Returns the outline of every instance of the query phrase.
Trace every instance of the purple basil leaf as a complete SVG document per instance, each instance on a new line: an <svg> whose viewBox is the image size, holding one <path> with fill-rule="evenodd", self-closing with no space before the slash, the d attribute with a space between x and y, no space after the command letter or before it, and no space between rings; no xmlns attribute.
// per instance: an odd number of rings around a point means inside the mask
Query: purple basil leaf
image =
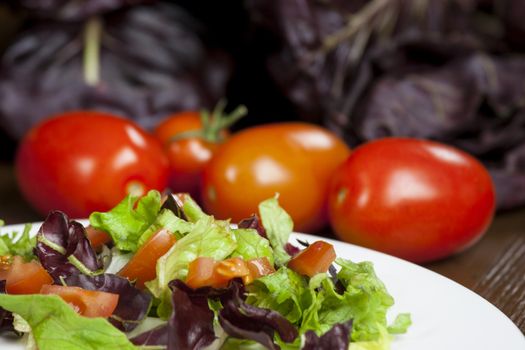
<svg viewBox="0 0 525 350"><path fill-rule="evenodd" d="M35 254L39 259L42 265L54 279L56 283L60 283L60 277L65 277L80 273L79 269L70 262L68 258L72 256L82 264L90 271L95 271L101 268L101 265L97 258L96 254L87 238L84 227L79 223L74 221L70 221L67 215L60 211L52 211L48 216L40 228L37 235L37 244L35 248ZM54 249L49 245L55 245L59 247L61 251Z"/></svg>
<svg viewBox="0 0 525 350"><path fill-rule="evenodd" d="M257 214L253 214L248 218L246 218L242 220L238 223L238 227L240 228L249 229L256 229L260 236L267 238L266 232L264 228L260 219Z"/></svg>
<svg viewBox="0 0 525 350"><path fill-rule="evenodd" d="M169 285L172 291L172 299L173 311L168 323L169 332L168 339L168 350L187 350L200 349L211 344L216 338L213 326L214 313L209 308L207 295L198 290L195 291L179 280L173 280Z"/></svg>
<svg viewBox="0 0 525 350"><path fill-rule="evenodd" d="M167 324L161 325L150 330L140 334L135 337L130 339L131 342L136 345L163 346L167 346L168 342L169 328Z"/></svg>
<svg viewBox="0 0 525 350"><path fill-rule="evenodd" d="M13 322L13 317L12 313L0 307L0 333L11 332L17 335L21 335L14 329ZM5 294L6 292L6 280L1 280L0 283L0 294Z"/></svg>
<svg viewBox="0 0 525 350"><path fill-rule="evenodd" d="M322 350L326 349L337 350L347 350L349 346L352 326L352 320L348 321L349 322L335 324L331 329L320 337L315 332L310 330L305 333L305 343L301 350Z"/></svg>
<svg viewBox="0 0 525 350"><path fill-rule="evenodd" d="M219 313L219 322L226 333L233 337L252 340L257 342L270 349L280 349L273 341L275 332L277 332L282 340L287 343L293 342L298 337L298 331L289 321L277 312L272 310L260 308L245 303L244 299L243 290L241 282L234 280L229 284L229 293L222 297L223 308Z"/></svg>
<svg viewBox="0 0 525 350"><path fill-rule="evenodd" d="M112 293L119 295L119 301L113 315L116 316L109 319L112 324L123 331L128 332L134 329L138 324L142 320L146 317L151 304L152 298L148 292L137 289L125 278L112 274L106 274L95 276L94 277L80 274L73 274L63 280L67 285L80 287L89 290L93 290Z"/></svg>

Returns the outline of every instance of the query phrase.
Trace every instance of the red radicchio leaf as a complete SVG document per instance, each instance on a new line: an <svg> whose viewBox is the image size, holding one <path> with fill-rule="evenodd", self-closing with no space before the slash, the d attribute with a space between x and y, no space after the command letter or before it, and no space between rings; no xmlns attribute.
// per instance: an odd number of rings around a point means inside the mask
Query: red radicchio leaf
<svg viewBox="0 0 525 350"><path fill-rule="evenodd" d="M214 313L209 308L207 295L198 290L195 291L179 280L175 280L170 282L169 286L172 291L172 299L173 311L168 323L169 334L168 335L168 350L186 350L200 349L211 344L216 338L213 326Z"/></svg>
<svg viewBox="0 0 525 350"><path fill-rule="evenodd" d="M12 332L16 334L16 335L20 335L19 334L14 328L13 323L13 317L12 313L0 307L0 333L8 332ZM5 288L6 284L6 280L1 280L0 283L0 294L5 294L6 292Z"/></svg>
<svg viewBox="0 0 525 350"><path fill-rule="evenodd" d="M261 237L267 238L266 232L264 228L260 219L257 214L253 214L248 218L246 218L242 220L238 223L238 227L240 228L247 229L254 229L258 232Z"/></svg>
<svg viewBox="0 0 525 350"><path fill-rule="evenodd" d="M42 265L53 278L56 283L60 283L60 278L80 273L79 269L70 262L70 256L74 258L86 268L91 271L95 271L101 268L100 262L98 260L96 254L87 238L85 230L81 223L70 221L67 215L60 211L52 211L48 216L40 228L37 235L37 243L34 252L39 259Z"/></svg>
<svg viewBox="0 0 525 350"><path fill-rule="evenodd" d="M350 342L350 335L352 327L352 320L348 321L349 322L335 324L331 329L320 337L315 332L310 330L305 333L305 343L302 350L322 350L326 349L337 350L347 350Z"/></svg>
<svg viewBox="0 0 525 350"><path fill-rule="evenodd" d="M146 346L144 345L155 346L167 346L168 340L169 329L167 324L161 325L150 330L140 334L130 340L133 344L137 345L141 345Z"/></svg>
<svg viewBox="0 0 525 350"><path fill-rule="evenodd" d="M89 290L93 290L112 293L119 295L119 301L113 315L109 320L112 324L121 330L128 332L134 329L138 324L142 320L146 317L150 307L152 299L151 295L147 291L142 291L136 288L125 278L112 274L105 274L92 277L92 276L77 274L65 278L64 281L67 285L80 287Z"/></svg>
<svg viewBox="0 0 525 350"><path fill-rule="evenodd" d="M282 340L287 343L293 342L298 337L298 331L287 319L275 311L256 307L248 304L244 301L242 283L234 279L229 286L229 292L221 298L224 307L219 313L219 322L226 333L233 337L252 340L257 342L270 349L281 349L278 345L274 343L274 332L277 332Z"/></svg>

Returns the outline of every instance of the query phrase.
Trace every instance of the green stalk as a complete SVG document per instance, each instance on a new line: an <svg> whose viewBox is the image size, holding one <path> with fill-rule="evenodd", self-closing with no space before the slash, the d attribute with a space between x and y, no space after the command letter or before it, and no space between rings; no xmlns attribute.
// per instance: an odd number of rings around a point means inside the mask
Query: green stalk
<svg viewBox="0 0 525 350"><path fill-rule="evenodd" d="M84 40L83 63L84 80L87 85L94 86L98 84L100 80L100 51L102 31L103 27L102 20L98 17L90 17L86 23L84 29Z"/></svg>

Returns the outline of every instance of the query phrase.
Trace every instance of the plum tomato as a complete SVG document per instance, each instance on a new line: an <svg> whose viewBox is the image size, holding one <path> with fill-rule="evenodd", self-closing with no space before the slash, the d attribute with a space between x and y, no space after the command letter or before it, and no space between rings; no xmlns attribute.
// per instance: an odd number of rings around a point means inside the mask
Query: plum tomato
<svg viewBox="0 0 525 350"><path fill-rule="evenodd" d="M337 236L346 241L378 250L418 263L436 260L461 251L476 242L486 231L492 220L495 207L495 193L491 177L483 165L470 155L453 147L430 141L406 138L387 138L365 144L355 149L348 159L335 173L331 183L329 205L330 222Z"/></svg>
<svg viewBox="0 0 525 350"><path fill-rule="evenodd" d="M170 164L169 187L174 192L185 192L191 194L195 198L199 198L199 187L203 169L221 144L228 137L229 133L227 128L247 113L245 106L240 106L229 114L224 114L224 103L220 102L211 114L205 111L201 112L191 111L179 112L168 117L155 128L155 136L161 141Z"/></svg>
<svg viewBox="0 0 525 350"><path fill-rule="evenodd" d="M287 122L288 123L267 124L246 129L232 136L217 152L203 172L202 199L207 211L221 219L231 218L234 223L256 212L260 202L279 193L279 202L293 219L297 230L308 232L312 232L321 228L327 223L326 212L327 189L331 174L348 157L349 149L338 137L327 130L315 125L305 123Z"/></svg>
<svg viewBox="0 0 525 350"><path fill-rule="evenodd" d="M87 217L92 211L106 211L111 209L128 194L141 195L152 189L164 190L167 184L168 162L158 141L131 121L109 114L91 111L78 111L65 113L45 120L31 129L21 142L16 157L16 172L19 185L23 193L30 203L44 215L51 210L59 209L74 217Z"/></svg>

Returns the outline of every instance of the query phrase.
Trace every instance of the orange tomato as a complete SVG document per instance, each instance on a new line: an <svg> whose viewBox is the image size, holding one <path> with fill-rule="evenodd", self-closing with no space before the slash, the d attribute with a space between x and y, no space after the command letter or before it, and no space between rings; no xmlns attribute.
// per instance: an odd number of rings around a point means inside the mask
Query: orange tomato
<svg viewBox="0 0 525 350"><path fill-rule="evenodd" d="M327 272L330 266L336 258L336 254L332 245L323 241L316 241L293 257L288 263L288 267L298 273L304 275L311 277L319 273Z"/></svg>
<svg viewBox="0 0 525 350"><path fill-rule="evenodd" d="M10 267L6 277L6 292L9 294L37 294L43 285L52 283L53 282L52 278L44 268L37 261L24 262L22 257L18 256L14 256Z"/></svg>
<svg viewBox="0 0 525 350"><path fill-rule="evenodd" d="M147 240L137 251L131 259L122 269L118 274L127 278L131 281L136 281L135 285L139 288L143 288L145 282L155 279L156 275L156 266L157 260L167 252L173 245L176 241L176 237L169 231L165 229L161 229Z"/></svg>
<svg viewBox="0 0 525 350"><path fill-rule="evenodd" d="M257 258L253 259L247 261L246 264L250 272L248 276L243 277L244 284L250 284L254 280L272 273L276 271L265 256L261 258Z"/></svg>
<svg viewBox="0 0 525 350"><path fill-rule="evenodd" d="M77 313L87 317L102 317L106 318L112 315L117 306L120 295L111 293L98 291L86 290L79 287L70 286L48 285L43 285L40 290L40 294L53 295L57 295L74 308Z"/></svg>
<svg viewBox="0 0 525 350"><path fill-rule="evenodd" d="M343 141L329 131L318 126L304 123L281 123L263 125L247 129L231 137L217 152L204 171L202 193L203 203L208 212L221 219L230 218L236 222L255 213L260 202L279 193L279 202L293 219L297 230L311 232L322 228L327 222L326 208L329 177L347 157L350 151Z"/></svg>

